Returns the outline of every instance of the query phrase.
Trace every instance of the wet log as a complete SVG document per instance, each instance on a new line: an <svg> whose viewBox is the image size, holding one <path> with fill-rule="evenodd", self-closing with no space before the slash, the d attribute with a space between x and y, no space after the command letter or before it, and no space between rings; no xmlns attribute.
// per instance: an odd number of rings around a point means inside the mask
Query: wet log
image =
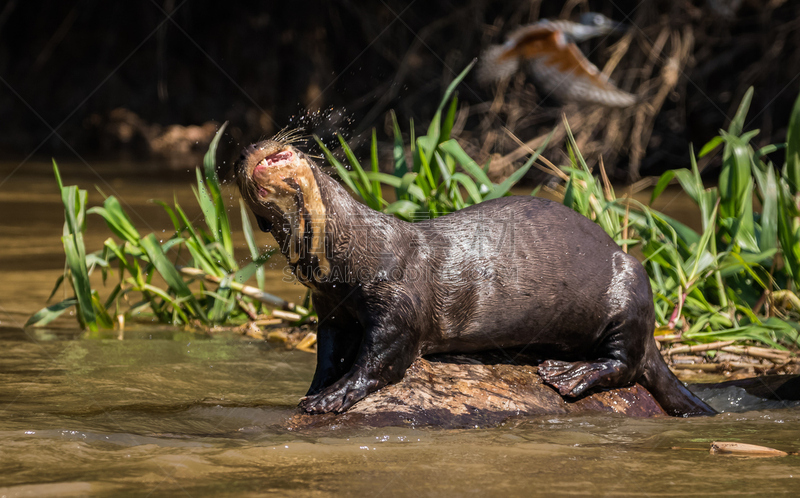
<svg viewBox="0 0 800 498"><path fill-rule="evenodd" d="M452 428L496 425L512 417L525 416L574 414L592 412L615 413L639 417L666 415L647 390L638 384L624 388L595 392L579 398L565 398L552 388L542 383L535 366L497 363L481 363L473 357L445 356L433 359L419 359L414 362L400 382L386 387L370 395L342 414L309 415L301 412L289 420L288 427L293 430L328 427L434 426Z"/></svg>

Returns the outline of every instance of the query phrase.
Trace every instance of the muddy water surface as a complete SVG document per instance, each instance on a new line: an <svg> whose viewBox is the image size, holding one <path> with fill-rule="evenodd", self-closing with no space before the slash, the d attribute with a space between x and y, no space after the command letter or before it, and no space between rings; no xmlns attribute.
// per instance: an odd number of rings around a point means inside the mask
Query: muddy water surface
<svg viewBox="0 0 800 498"><path fill-rule="evenodd" d="M800 409L750 398L734 389L716 395L710 402L725 413L713 418L644 420L606 415L518 419L499 427L446 430L407 427L383 429L331 430L297 433L282 428L313 376L313 355L287 351L234 335L205 336L159 325L129 324L122 335L115 331L91 336L81 333L70 316L45 329L23 329L20 324L43 305L64 263L59 237L64 217L48 163L29 163L0 186L0 464L0 496L134 495L139 496L242 496L269 493L288 495L428 496L433 495L717 495L746 494L795 496L800 488L800 457L753 459L708 455L710 441L721 440L761 444L789 451L800 451ZM199 216L189 187L193 173L155 181L145 165L93 165L97 176L82 165L63 165L65 182L89 189L92 206L103 199L93 186L119 196L142 232L169 230L169 219L147 199L171 200L174 193L192 216ZM270 288L287 299L298 299L304 289L283 279L279 260L270 271ZM96 217L90 216L87 248L98 249L109 233ZM238 199L232 195L231 219L238 219ZM0 166L0 178L5 178L17 164Z"/></svg>

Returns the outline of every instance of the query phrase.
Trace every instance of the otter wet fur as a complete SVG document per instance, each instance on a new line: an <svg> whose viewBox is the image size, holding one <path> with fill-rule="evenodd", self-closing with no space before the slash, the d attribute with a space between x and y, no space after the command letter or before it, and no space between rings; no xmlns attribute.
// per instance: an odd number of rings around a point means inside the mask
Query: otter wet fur
<svg viewBox="0 0 800 498"><path fill-rule="evenodd" d="M672 374L659 353L653 336L654 310L649 278L641 264L623 251L597 224L559 203L527 196L513 196L487 201L436 219L410 223L371 209L355 200L342 186L319 169L309 157L292 145L297 135L286 133L246 147L236 165L237 181L243 198L255 215L261 229L272 233L298 280L311 289L318 316L318 360L313 382L299 405L308 413L343 412L373 391L401 379L415 358L428 354L497 350L533 352L546 360L539 365L539 376L562 395L574 398L594 389L622 387L640 381L669 415L712 415L715 411L695 396Z"/></svg>

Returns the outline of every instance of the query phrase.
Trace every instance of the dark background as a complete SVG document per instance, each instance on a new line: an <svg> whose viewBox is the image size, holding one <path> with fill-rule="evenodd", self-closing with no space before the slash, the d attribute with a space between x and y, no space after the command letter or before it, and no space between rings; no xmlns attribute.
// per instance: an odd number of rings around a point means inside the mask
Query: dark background
<svg viewBox="0 0 800 498"><path fill-rule="evenodd" d="M145 158L155 156L151 141L171 124L200 125L208 121L231 123L224 153L232 156L239 145L269 135L290 123L325 135L336 129L351 137L374 126L384 141L387 111L394 108L404 126L411 117L422 131L448 83L490 43L499 43L516 26L547 17L576 18L582 12L597 11L635 26L630 50L646 53L652 42L649 25L692 40L691 53L680 70L680 80L656 115L640 173L655 174L666 168L685 166L689 142L701 145L727 124L748 85L756 89L748 127L761 129L756 145L783 140L791 106L800 88L800 1L762 0L728 1L547 1L436 0L228 2L166 0L111 2L100 0L6 1L0 11L0 149L7 159L54 155L69 160L73 154L104 158L126 153ZM472 75L459 88L460 105L469 107L466 138L478 151L490 132L505 125L504 116L486 112L495 90L479 86ZM536 116L540 103L531 84L521 79L516 84L517 100L508 104ZM543 102L547 117L513 131L525 141L556 122L553 103ZM636 86L636 57L626 54L613 76ZM613 39L580 46L601 69ZM617 179L626 179L626 152L605 153ZM507 152L499 142L483 153ZM311 111L322 111L306 119L297 118Z"/></svg>

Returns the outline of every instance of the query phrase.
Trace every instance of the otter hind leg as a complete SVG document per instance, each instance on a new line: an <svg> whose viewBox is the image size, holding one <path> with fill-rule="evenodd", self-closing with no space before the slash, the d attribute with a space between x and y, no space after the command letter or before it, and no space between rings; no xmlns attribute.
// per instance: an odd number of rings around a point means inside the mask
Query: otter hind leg
<svg viewBox="0 0 800 498"><path fill-rule="evenodd" d="M618 315L605 327L600 344L594 352L597 358L571 362L554 360L546 361L539 365L538 372L544 382L554 387L564 396L578 396L594 388L609 388L622 387L634 382L642 373L646 339L649 332L643 319L639 316L622 316Z"/></svg>
<svg viewBox="0 0 800 498"><path fill-rule="evenodd" d="M615 359L600 359L595 361L583 361L569 362L554 360L545 361L539 365L538 372L545 383L551 385L563 396L576 397L596 387L615 387L625 384L629 369L623 362Z"/></svg>

